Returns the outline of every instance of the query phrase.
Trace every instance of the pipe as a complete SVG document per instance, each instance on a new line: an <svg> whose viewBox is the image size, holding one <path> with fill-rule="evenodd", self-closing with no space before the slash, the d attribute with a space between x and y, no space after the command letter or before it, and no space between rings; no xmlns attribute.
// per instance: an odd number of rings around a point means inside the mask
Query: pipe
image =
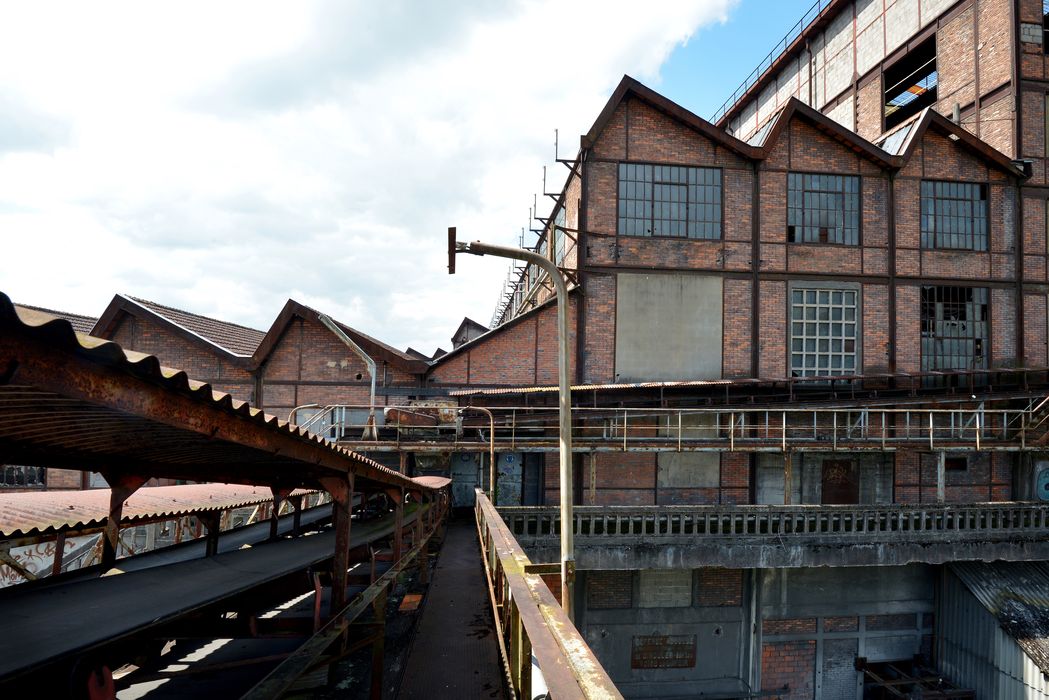
<svg viewBox="0 0 1049 700"><path fill-rule="evenodd" d="M559 391L559 445L561 538L561 604L568 618L573 621L574 553L572 507L573 503L571 411L571 398L569 382L568 323L568 292L564 278L554 262L534 252L518 248L492 245L476 241L468 243L455 243L455 253L463 252L480 256L487 255L520 260L536 265L547 272L555 287L557 296Z"/></svg>
<svg viewBox="0 0 1049 700"><path fill-rule="evenodd" d="M461 415L463 411L470 410L475 410L483 413L488 416L490 426L489 447L489 465L490 469L489 496L493 505L496 505L496 483L495 479L496 473L494 456L495 452L494 447L494 417L491 411L487 408L476 406L466 406L459 409Z"/></svg>
<svg viewBox="0 0 1049 700"><path fill-rule="evenodd" d="M362 438L378 439L375 421L376 389L376 375L377 371L375 362L329 317L323 314L318 314L318 319L365 362L370 376L370 395L368 420Z"/></svg>

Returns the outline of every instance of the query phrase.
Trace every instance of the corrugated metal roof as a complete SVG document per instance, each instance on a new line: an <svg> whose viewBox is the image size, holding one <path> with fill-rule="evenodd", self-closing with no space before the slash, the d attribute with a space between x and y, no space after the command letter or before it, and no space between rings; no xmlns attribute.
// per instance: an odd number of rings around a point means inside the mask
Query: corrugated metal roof
<svg viewBox="0 0 1049 700"><path fill-rule="evenodd" d="M120 345L87 335L76 335L68 322L31 310L16 310L6 295L0 293L0 439L8 462L98 470L120 470L189 480L314 487L320 478L354 473L357 479L406 488L419 487L406 476L248 405L189 377L182 371L161 366L156 357L121 349Z"/></svg>
<svg viewBox="0 0 1049 700"><path fill-rule="evenodd" d="M92 331L98 319L94 317L49 309L19 303L15 304L16 308L24 309L39 312L61 319L68 321L76 332L88 334Z"/></svg>
<svg viewBox="0 0 1049 700"><path fill-rule="evenodd" d="M84 491L53 491L0 494L0 536L7 537L42 533L66 529L77 529L101 526L108 515L111 489L93 489ZM135 492L124 504L122 522L129 523L138 520L153 520L165 516L176 517L192 513L221 510L253 505L271 501L272 494L269 488L226 484L194 484L143 488ZM308 490L295 490L294 494L306 494Z"/></svg>
<svg viewBox="0 0 1049 700"><path fill-rule="evenodd" d="M958 562L949 565L951 569L981 603L997 620L1002 629L1012 637L1043 673L1049 673L1049 562Z"/></svg>
<svg viewBox="0 0 1049 700"><path fill-rule="evenodd" d="M134 297L126 297L137 304L210 342L223 348L236 355L251 356L265 336L266 332L225 321L216 319Z"/></svg>

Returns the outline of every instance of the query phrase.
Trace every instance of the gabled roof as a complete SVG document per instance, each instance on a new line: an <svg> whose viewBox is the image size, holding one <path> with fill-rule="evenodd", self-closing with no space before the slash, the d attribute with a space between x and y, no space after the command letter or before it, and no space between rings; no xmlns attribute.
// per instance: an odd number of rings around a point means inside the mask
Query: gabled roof
<svg viewBox="0 0 1049 700"><path fill-rule="evenodd" d="M607 126L619 105L630 97L634 97L692 129L744 157L754 158L756 149L715 126L706 120L629 76L625 74L587 134L581 137L581 148L589 148L595 144L600 134Z"/></svg>
<svg viewBox="0 0 1049 700"><path fill-rule="evenodd" d="M779 140L793 118L798 117L853 151L884 168L892 168L901 166L882 149L828 116L809 106L792 96L758 133L764 132L764 137L759 145L761 158L766 157Z"/></svg>
<svg viewBox="0 0 1049 700"><path fill-rule="evenodd" d="M91 334L107 338L113 331L118 321L125 315L148 318L176 334L188 340L225 354L242 361L249 360L265 335L262 331L237 324L212 318L138 298L117 294L94 326Z"/></svg>
<svg viewBox="0 0 1049 700"><path fill-rule="evenodd" d="M56 318L68 321L76 332L81 333L90 334L98 319L94 317L40 307L24 304L16 303L14 305L16 309L27 309L43 313Z"/></svg>
<svg viewBox="0 0 1049 700"><path fill-rule="evenodd" d="M993 166L1014 177L1026 177L1010 158L963 128L930 108L923 110L919 116L872 142L793 96L758 130L749 143L745 143L628 76L624 76L589 132L582 137L582 148L592 147L608 124L619 104L631 97L639 99L704 136L751 160L762 160L768 157L794 117L801 118L850 149L885 169L900 169L906 164L925 131L930 128L945 134ZM903 128L909 129L905 138L896 133Z"/></svg>
<svg viewBox="0 0 1049 700"><path fill-rule="evenodd" d="M332 319L334 323L365 351L373 360L386 362L392 366L412 374L423 374L428 368L427 362L393 347L344 324ZM273 350L287 327L296 317L312 320L320 324L320 312L293 300L289 299L255 351L254 360L256 366L261 365Z"/></svg>
<svg viewBox="0 0 1049 700"><path fill-rule="evenodd" d="M471 329L478 330L483 333L489 331L488 327L473 320L468 317L464 317L457 329L452 336L453 338L458 336L465 330Z"/></svg>
<svg viewBox="0 0 1049 700"><path fill-rule="evenodd" d="M931 108L927 107L909 121L905 122L876 140L884 147L896 149L901 168L910 158L927 130L931 129L946 136L988 163L996 167L1008 175L1016 177L1026 177L1022 170L1018 169L1013 160L961 126ZM906 128L906 136L899 133Z"/></svg>

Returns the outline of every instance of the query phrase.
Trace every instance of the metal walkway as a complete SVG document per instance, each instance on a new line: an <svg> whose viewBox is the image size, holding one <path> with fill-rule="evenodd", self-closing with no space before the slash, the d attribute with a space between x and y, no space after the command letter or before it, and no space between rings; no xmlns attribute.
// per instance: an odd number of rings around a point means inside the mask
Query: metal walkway
<svg viewBox="0 0 1049 700"><path fill-rule="evenodd" d="M398 696L399 700L427 699L436 697L459 698L505 698L503 671L498 649L498 641L493 625L474 523L469 519L460 516L450 521L416 634L410 650Z"/></svg>
<svg viewBox="0 0 1049 700"><path fill-rule="evenodd" d="M331 558L335 532L279 541L208 557L49 588L39 591L14 591L0 599L0 613L4 620L5 635L0 641L0 679L4 680L62 658L165 622L219 600ZM395 530L392 516L353 525L350 544L355 547L387 536ZM413 522L419 511L406 508L405 523Z"/></svg>

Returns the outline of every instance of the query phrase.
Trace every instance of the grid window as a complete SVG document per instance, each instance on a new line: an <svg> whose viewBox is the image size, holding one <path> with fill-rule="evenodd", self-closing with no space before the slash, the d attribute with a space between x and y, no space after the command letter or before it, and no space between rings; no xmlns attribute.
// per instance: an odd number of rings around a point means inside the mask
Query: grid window
<svg viewBox="0 0 1049 700"><path fill-rule="evenodd" d="M921 181L921 246L927 249L957 249L983 251L987 249L987 199L986 184L939 181Z"/></svg>
<svg viewBox="0 0 1049 700"><path fill-rule="evenodd" d="M721 235L721 170L714 168L705 168L643 164L621 163L619 167L619 197L618 228L620 235L637 236L659 236L704 239L719 239Z"/></svg>
<svg viewBox="0 0 1049 700"><path fill-rule="evenodd" d="M987 365L986 349L989 329L987 310L988 292L986 288L978 288L939 286L923 286L921 292L921 367L924 371L986 369Z"/></svg>
<svg viewBox="0 0 1049 700"><path fill-rule="evenodd" d="M856 342L857 334L858 292L854 290L824 289L793 289L791 296L791 370L793 376L829 376L855 374L857 358Z"/></svg>
<svg viewBox="0 0 1049 700"><path fill-rule="evenodd" d="M788 173L788 213L787 218L788 238L789 242L828 243L857 245L859 241L859 177L822 174Z"/></svg>
<svg viewBox="0 0 1049 700"><path fill-rule="evenodd" d="M554 224L555 256L555 262L559 267L563 264L566 253L566 236L562 227L566 227L566 215L565 210L562 206L555 215Z"/></svg>

